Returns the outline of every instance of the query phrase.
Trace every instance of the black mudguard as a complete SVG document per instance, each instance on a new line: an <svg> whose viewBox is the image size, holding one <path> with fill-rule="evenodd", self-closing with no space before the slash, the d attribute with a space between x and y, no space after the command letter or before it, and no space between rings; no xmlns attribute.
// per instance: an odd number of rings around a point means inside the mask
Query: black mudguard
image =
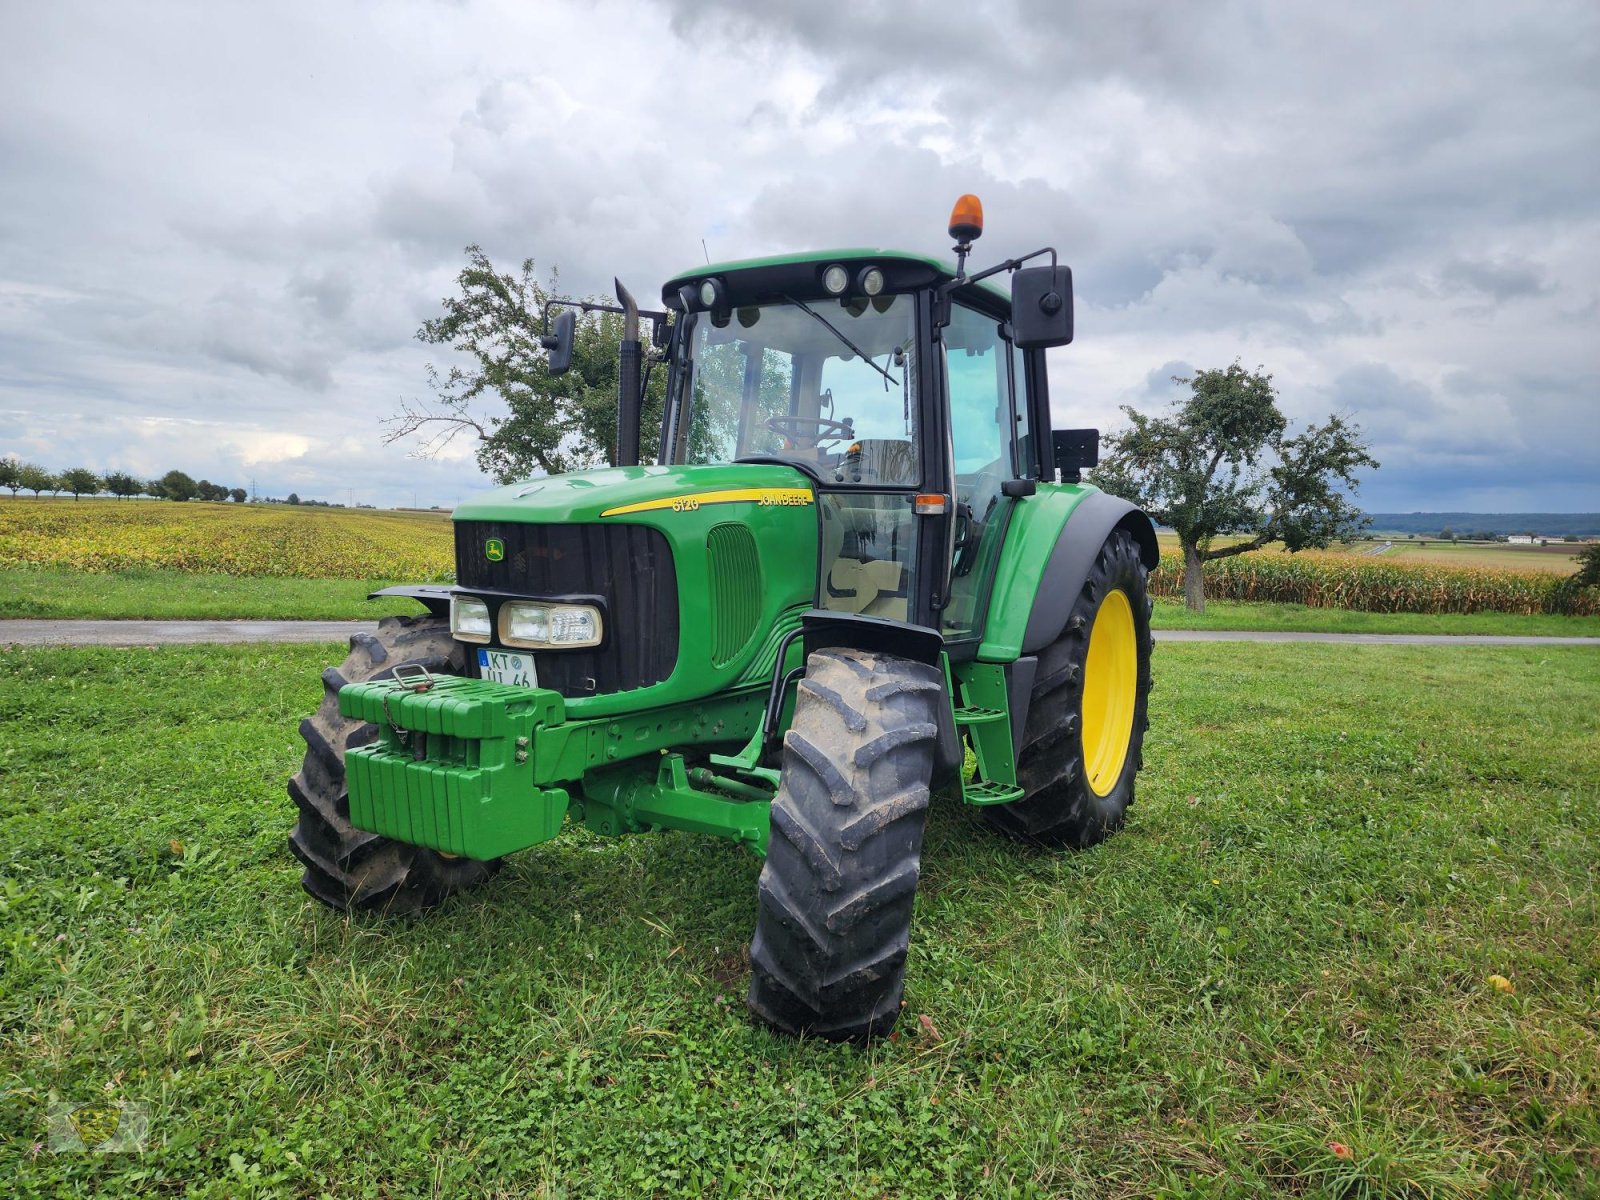
<svg viewBox="0 0 1600 1200"><path fill-rule="evenodd" d="M451 595L453 590L449 585L429 584L399 585L385 588L369 593L368 599L373 599L383 596L400 596L414 599L426 607L430 615L443 618L449 616Z"/></svg>
<svg viewBox="0 0 1600 1200"><path fill-rule="evenodd" d="M938 667L944 644L942 635L935 629L891 619L812 609L802 616L803 646L807 657L816 650L833 647L843 647L892 654ZM931 787L936 789L957 781L964 758L964 746L955 725L948 690L950 682L946 679L946 701L936 705L938 730Z"/></svg>

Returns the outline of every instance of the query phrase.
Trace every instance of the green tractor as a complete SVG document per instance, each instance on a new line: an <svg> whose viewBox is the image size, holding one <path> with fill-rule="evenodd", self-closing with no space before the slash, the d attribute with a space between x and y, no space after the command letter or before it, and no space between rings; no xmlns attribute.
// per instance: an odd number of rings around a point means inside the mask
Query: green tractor
<svg viewBox="0 0 1600 1200"><path fill-rule="evenodd" d="M951 219L957 262L864 249L747 260L687 271L664 284L662 311L642 311L619 284L616 311L623 315L616 466L504 486L455 509L456 585L385 589L420 600L431 615L389 618L354 638L346 663L325 673L322 707L301 726L308 750L288 789L299 810L290 842L312 896L341 911L417 912L492 877L504 856L554 838L567 820L609 836L672 828L730 838L761 858L748 1005L766 1023L790 1034L856 1041L887 1034L898 1017L929 793L959 795L1000 832L1040 846L1088 848L1122 825L1141 763L1151 656L1147 576L1159 554L1152 522L1133 506L1078 481L1098 455L1095 430L1052 430L1045 350L1072 340L1071 273L1049 248L971 275L964 268L983 218L976 197L963 197ZM639 463L641 374L647 358L666 363L668 389L656 462ZM547 322L550 370L569 365L576 316L569 307Z"/></svg>

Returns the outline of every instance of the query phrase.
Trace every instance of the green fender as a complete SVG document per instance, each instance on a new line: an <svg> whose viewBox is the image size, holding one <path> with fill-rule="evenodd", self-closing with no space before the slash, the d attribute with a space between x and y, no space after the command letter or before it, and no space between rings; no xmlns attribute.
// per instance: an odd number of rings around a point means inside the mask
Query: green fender
<svg viewBox="0 0 1600 1200"><path fill-rule="evenodd" d="M983 639L976 654L979 661L1009 663L1045 648L1059 636L1072 606L1105 540L1118 528L1127 529L1140 545L1142 560L1151 571L1159 564L1159 551L1154 526L1147 515L1132 504L1089 485L1040 484L1036 494L1016 502L1001 552Z"/></svg>

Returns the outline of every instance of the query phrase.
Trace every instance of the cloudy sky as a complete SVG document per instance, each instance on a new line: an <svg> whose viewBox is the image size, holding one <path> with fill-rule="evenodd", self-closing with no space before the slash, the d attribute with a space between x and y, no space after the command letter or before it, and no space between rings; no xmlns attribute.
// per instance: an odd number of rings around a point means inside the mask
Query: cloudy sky
<svg viewBox="0 0 1600 1200"><path fill-rule="evenodd" d="M1370 435L1382 464L1360 493L1369 510L1600 510L1600 7L1592 1L1159 4L1136 0L915 3L910 0L644 0L591 3L74 3L0 4L0 454L151 475L176 467L221 483L344 502L449 505L485 485L468 452L429 462L382 443L380 419L427 392L418 324L438 311L471 242L507 268L529 255L574 291L602 290L616 273L641 297L702 257L869 244L945 253L948 204L962 191L981 195L988 220L979 260L1054 243L1076 270L1078 342L1051 355L1057 424L1114 426L1122 403L1154 412L1177 394L1169 376L1238 359L1271 370L1291 417L1349 413Z"/></svg>

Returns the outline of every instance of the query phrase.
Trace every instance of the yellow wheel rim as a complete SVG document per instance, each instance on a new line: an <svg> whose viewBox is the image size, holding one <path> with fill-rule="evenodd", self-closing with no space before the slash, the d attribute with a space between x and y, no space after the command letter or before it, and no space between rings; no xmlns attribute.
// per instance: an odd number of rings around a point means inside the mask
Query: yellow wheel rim
<svg viewBox="0 0 1600 1200"><path fill-rule="evenodd" d="M1081 724L1084 765L1088 785L1096 796L1109 795L1121 776L1127 757L1136 701L1138 663L1136 633L1131 606L1125 593L1117 588L1107 594L1096 613L1091 628L1084 679Z"/></svg>

